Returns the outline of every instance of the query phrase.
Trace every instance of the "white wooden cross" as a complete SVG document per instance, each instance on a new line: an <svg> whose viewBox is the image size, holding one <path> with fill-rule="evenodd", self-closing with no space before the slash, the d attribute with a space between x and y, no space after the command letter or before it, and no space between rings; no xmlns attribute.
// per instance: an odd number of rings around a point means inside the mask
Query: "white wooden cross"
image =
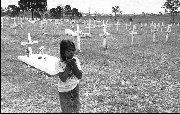
<svg viewBox="0 0 180 114"><path fill-rule="evenodd" d="M58 25L61 23L59 23L59 19L55 19L55 24L57 27L58 29Z"/></svg>
<svg viewBox="0 0 180 114"><path fill-rule="evenodd" d="M77 24L77 48L78 52L81 52L80 45L80 37L79 24Z"/></svg>
<svg viewBox="0 0 180 114"><path fill-rule="evenodd" d="M107 36L111 34L106 31L107 27L107 25L103 23L103 32L105 33L101 34L100 33L100 37L103 37L103 47L106 52L107 49Z"/></svg>
<svg viewBox="0 0 180 114"><path fill-rule="evenodd" d="M118 32L118 26L119 24L120 26L119 21L118 19L117 24L114 24L117 26L116 29Z"/></svg>
<svg viewBox="0 0 180 114"><path fill-rule="evenodd" d="M84 33L85 37L86 36L92 37L91 36L90 34L91 34L90 30L92 30L90 29L95 27L91 27L91 19L89 19L89 22L88 27L84 27L89 29L89 32L88 33Z"/></svg>
<svg viewBox="0 0 180 114"><path fill-rule="evenodd" d="M168 26L166 32L167 33L166 36L166 43L168 41L168 37L170 32L171 32L171 26L173 25L168 24Z"/></svg>
<svg viewBox="0 0 180 114"><path fill-rule="evenodd" d="M126 23L125 25L127 30L128 28L128 26L131 26Z"/></svg>
<svg viewBox="0 0 180 114"><path fill-rule="evenodd" d="M161 26L160 27L160 23L158 23L157 26L157 32Z"/></svg>
<svg viewBox="0 0 180 114"><path fill-rule="evenodd" d="M156 40L155 37L156 39L156 32L158 31L157 28L156 24L155 22L152 30L151 28L151 32L153 33L153 42L157 41Z"/></svg>
<svg viewBox="0 0 180 114"><path fill-rule="evenodd" d="M16 23L15 18L13 18L14 20L14 24L10 27L15 30L15 35L17 33L17 29L18 25Z"/></svg>
<svg viewBox="0 0 180 114"><path fill-rule="evenodd" d="M109 35L111 34L106 31L107 27L107 25L105 23L103 26L103 31L105 35Z"/></svg>
<svg viewBox="0 0 180 114"><path fill-rule="evenodd" d="M133 45L134 39L134 35L138 33L133 30L135 30L134 26L132 31L130 31L131 37L132 38L131 45Z"/></svg>
<svg viewBox="0 0 180 114"><path fill-rule="evenodd" d="M26 45L31 44L38 43L38 41L32 41L30 34L29 32L28 35L28 42L21 42L21 45Z"/></svg>
<svg viewBox="0 0 180 114"><path fill-rule="evenodd" d="M153 20L152 23L151 22L150 27L154 26Z"/></svg>
<svg viewBox="0 0 180 114"><path fill-rule="evenodd" d="M164 23L162 21L161 28L161 32L163 32Z"/></svg>

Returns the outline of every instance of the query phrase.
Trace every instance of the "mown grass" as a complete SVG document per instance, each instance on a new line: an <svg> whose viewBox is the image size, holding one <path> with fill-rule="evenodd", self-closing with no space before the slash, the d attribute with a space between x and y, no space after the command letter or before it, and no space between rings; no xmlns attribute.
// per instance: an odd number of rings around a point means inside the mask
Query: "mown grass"
<svg viewBox="0 0 180 114"><path fill-rule="evenodd" d="M102 38L97 35L102 32L102 28L92 29L93 37L91 38L81 38L81 45L82 51L78 56L81 60L83 72L83 78L80 83L80 101L82 105L81 111L82 113L119 112L131 113L135 112L139 113L144 112L144 113L163 112L176 113L180 112L179 95L180 97L180 41L177 41L180 29L174 26L173 30L175 34L170 34L169 42L165 42L165 33L158 32L157 35L158 43L152 43L152 34L149 32L150 28L143 28L140 35L135 36L135 42L133 46L130 45L131 40L128 32L123 25L120 25L118 33L115 26L108 28L108 32L112 33L112 38L108 38L108 48L107 53L104 52L102 46ZM33 112L35 113L40 112L45 113L49 112L52 113L61 112L59 100L57 92L57 78L48 78L38 70L31 67L27 67L27 65L18 60L17 56L25 54L25 48L28 46L21 46L20 41L26 41L28 32L30 32L33 40L38 40L40 43L32 45L33 53L37 53L39 52L38 48L43 45L45 48L44 53L59 57L59 42L63 39L70 39L76 42L76 39L64 35L64 29L70 26L63 27L60 25L58 30L54 24L49 23L47 29L46 27L47 36L43 36L39 24L33 24L27 23L22 26L25 28L17 30L17 35L14 34L14 30L6 26L1 31L1 112ZM87 32L89 29L83 29L82 24L80 29ZM147 23L152 23L148 19Z"/></svg>

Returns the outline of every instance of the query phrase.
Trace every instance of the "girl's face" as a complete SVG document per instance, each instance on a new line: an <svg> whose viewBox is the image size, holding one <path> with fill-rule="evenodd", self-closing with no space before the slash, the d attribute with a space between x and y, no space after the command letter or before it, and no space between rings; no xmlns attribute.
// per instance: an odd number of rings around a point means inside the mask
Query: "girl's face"
<svg viewBox="0 0 180 114"><path fill-rule="evenodd" d="M75 53L75 49L71 47L66 50L65 51L65 55L67 59L72 59Z"/></svg>

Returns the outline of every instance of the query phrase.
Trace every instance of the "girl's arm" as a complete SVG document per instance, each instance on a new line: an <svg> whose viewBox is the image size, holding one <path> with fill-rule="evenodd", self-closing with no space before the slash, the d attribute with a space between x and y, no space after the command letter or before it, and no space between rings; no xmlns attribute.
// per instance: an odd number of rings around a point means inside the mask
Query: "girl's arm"
<svg viewBox="0 0 180 114"><path fill-rule="evenodd" d="M82 71L78 69L78 68L74 60L70 60L69 62L68 60L68 63L72 70L74 75L79 79L83 78L82 77Z"/></svg>
<svg viewBox="0 0 180 114"><path fill-rule="evenodd" d="M57 74L63 83L64 82L65 82L69 76L70 72L70 68L69 65L66 65L65 70L64 72L61 72Z"/></svg>
<svg viewBox="0 0 180 114"><path fill-rule="evenodd" d="M51 75L45 72L42 73L46 75L49 77L59 76L59 78L63 81L61 82L65 82L67 80L68 76L70 73L70 69L69 65L66 65L65 70L64 72L59 72L59 73L55 75Z"/></svg>

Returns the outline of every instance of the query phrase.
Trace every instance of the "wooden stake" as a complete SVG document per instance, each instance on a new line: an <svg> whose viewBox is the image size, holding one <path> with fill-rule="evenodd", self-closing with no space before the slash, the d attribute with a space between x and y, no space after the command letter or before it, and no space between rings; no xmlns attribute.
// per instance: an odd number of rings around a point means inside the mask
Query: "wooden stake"
<svg viewBox="0 0 180 114"><path fill-rule="evenodd" d="M1 17L1 28L3 28L3 17Z"/></svg>
<svg viewBox="0 0 180 114"><path fill-rule="evenodd" d="M81 52L80 45L80 41L79 28L79 24L77 24L77 49L80 53Z"/></svg>

